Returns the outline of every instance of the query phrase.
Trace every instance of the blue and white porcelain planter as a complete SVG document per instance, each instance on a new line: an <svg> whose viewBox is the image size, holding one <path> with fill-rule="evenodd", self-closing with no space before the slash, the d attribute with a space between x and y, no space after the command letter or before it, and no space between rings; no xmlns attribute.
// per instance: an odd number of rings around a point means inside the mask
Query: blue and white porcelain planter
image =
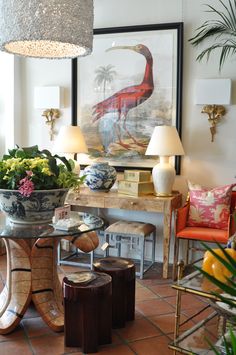
<svg viewBox="0 0 236 355"><path fill-rule="evenodd" d="M37 190L33 191L30 197L25 197L20 194L18 190L14 190L0 189L0 208L7 216L10 221L14 223L25 224L37 224L48 223L52 222L52 218L54 214L54 210L55 208L63 206L66 196L68 189Z"/></svg>
<svg viewBox="0 0 236 355"><path fill-rule="evenodd" d="M96 191L108 191L112 187L115 182L117 175L115 168L111 166L107 163L96 163L89 166L84 169L84 174L86 175L85 182L85 183L91 190Z"/></svg>

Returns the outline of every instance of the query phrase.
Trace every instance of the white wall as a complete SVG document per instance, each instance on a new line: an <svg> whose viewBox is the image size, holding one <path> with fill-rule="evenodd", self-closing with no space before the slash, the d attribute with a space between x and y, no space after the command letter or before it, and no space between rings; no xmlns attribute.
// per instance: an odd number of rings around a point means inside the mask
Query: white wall
<svg viewBox="0 0 236 355"><path fill-rule="evenodd" d="M24 122L24 129L20 136L23 137L22 145L31 145L38 144L40 148L52 149L52 143L49 136L49 128L45 123L45 118L41 116L43 111L44 110L34 108L34 88L38 86L60 86L64 88L64 107L61 111L61 117L55 125L55 132L58 131L59 126L70 122L70 104L71 70L71 60L44 60L28 58L21 58L20 73L20 80L22 88L22 117L21 121Z"/></svg>
<svg viewBox="0 0 236 355"><path fill-rule="evenodd" d="M3 154L9 148L14 144L15 125L14 120L14 57L5 53L0 53L0 79L1 77L0 84L0 120L1 124L0 135L0 153Z"/></svg>
<svg viewBox="0 0 236 355"><path fill-rule="evenodd" d="M179 22L184 22L184 74L183 97L182 139L186 155L182 160L181 176L177 176L174 188L186 193L186 182L187 178L202 184L213 186L235 182L236 167L235 142L234 136L236 131L236 105L231 105L228 109L228 113L218 127L215 142L211 143L208 123L206 115L201 114L201 106L195 106L193 102L194 83L195 79L206 78L228 77L235 81L235 57L227 61L221 73L219 73L217 56L213 56L207 64L204 60L201 64L195 60L200 50L192 47L188 40L193 34L195 29L205 20L209 17L209 13L204 12L206 0L118 0L95 0L95 28L156 23ZM15 116L15 120L19 120L22 128L18 138L23 145L37 144L41 147L50 148L52 144L49 140L48 132L40 111L33 108L33 91L35 86L46 85L60 85L66 89L66 108L62 110L62 117L58 122L56 128L65 123L70 123L70 61L66 60L57 61L29 59L21 59L19 63L18 79L19 93L21 104L21 111ZM151 213L129 213L119 210L106 211L110 217L142 220L158 224L158 233L161 234L161 227L162 221L161 217ZM157 251L158 259L161 259L162 243L162 238L160 234L158 238ZM217 6L218 0L209 0L209 4ZM235 87L233 87L233 104L235 104Z"/></svg>
<svg viewBox="0 0 236 355"><path fill-rule="evenodd" d="M235 167L236 157L234 152L235 146L235 136L236 122L234 118L236 113L235 100L236 102L235 83L236 74L235 67L235 56L229 59L221 72L218 71L218 55L214 54L207 64L205 60L201 63L194 61L202 47L194 48L187 40L194 34L194 30L208 18L210 14L202 11L207 8L203 5L207 1L184 0L184 6L185 39L184 56L184 75L183 98L183 110L182 133L183 140L186 156L182 161L182 173L185 177L203 184L213 186L235 182L235 175L236 171ZM218 127L214 144L210 140L210 133L206 115L200 113L201 107L193 104L193 97L194 83L195 79L204 78L218 78L231 78L233 81L232 105L227 108L227 114ZM214 6L220 2L213 0L207 2Z"/></svg>

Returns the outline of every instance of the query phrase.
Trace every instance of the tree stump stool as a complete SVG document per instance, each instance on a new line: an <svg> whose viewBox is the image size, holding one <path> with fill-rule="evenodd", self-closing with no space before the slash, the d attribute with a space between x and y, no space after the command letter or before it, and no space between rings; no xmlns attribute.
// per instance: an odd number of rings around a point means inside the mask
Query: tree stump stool
<svg viewBox="0 0 236 355"><path fill-rule="evenodd" d="M112 277L112 328L120 328L125 327L125 322L128 321L134 320L135 316L135 265L131 260L122 258L110 257L106 257L94 262L94 270L97 271L106 273Z"/></svg>
<svg viewBox="0 0 236 355"><path fill-rule="evenodd" d="M97 352L98 345L111 343L112 315L112 280L110 276L104 273L98 273L94 272L82 271L64 277L62 285L64 298L64 315L65 337L65 346L72 347L81 347L83 352L86 353Z"/></svg>

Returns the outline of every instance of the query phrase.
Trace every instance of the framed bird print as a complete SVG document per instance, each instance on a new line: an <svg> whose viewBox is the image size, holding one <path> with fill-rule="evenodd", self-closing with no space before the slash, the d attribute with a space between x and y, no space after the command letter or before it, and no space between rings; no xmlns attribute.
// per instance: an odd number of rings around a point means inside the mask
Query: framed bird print
<svg viewBox="0 0 236 355"><path fill-rule="evenodd" d="M89 155L78 155L78 159L81 165L88 165L96 161L107 161L119 171L129 168L140 169L150 169L157 163L158 157L145 156L146 149L155 126L162 125L175 125L181 137L182 68L183 48L183 23L170 23L136 26L95 29L94 36L93 51L91 55L72 60L72 125L79 125L84 135L88 147ZM180 156L174 160L177 173L180 169Z"/></svg>

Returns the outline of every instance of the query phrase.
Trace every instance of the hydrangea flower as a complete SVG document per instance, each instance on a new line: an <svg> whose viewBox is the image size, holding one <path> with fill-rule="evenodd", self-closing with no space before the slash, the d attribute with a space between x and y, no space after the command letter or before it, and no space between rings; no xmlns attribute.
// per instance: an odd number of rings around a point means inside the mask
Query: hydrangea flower
<svg viewBox="0 0 236 355"><path fill-rule="evenodd" d="M19 187L19 191L23 196L28 197L31 195L34 190L34 183L30 180L28 176L26 176L26 177L20 180L19 185L20 185Z"/></svg>

